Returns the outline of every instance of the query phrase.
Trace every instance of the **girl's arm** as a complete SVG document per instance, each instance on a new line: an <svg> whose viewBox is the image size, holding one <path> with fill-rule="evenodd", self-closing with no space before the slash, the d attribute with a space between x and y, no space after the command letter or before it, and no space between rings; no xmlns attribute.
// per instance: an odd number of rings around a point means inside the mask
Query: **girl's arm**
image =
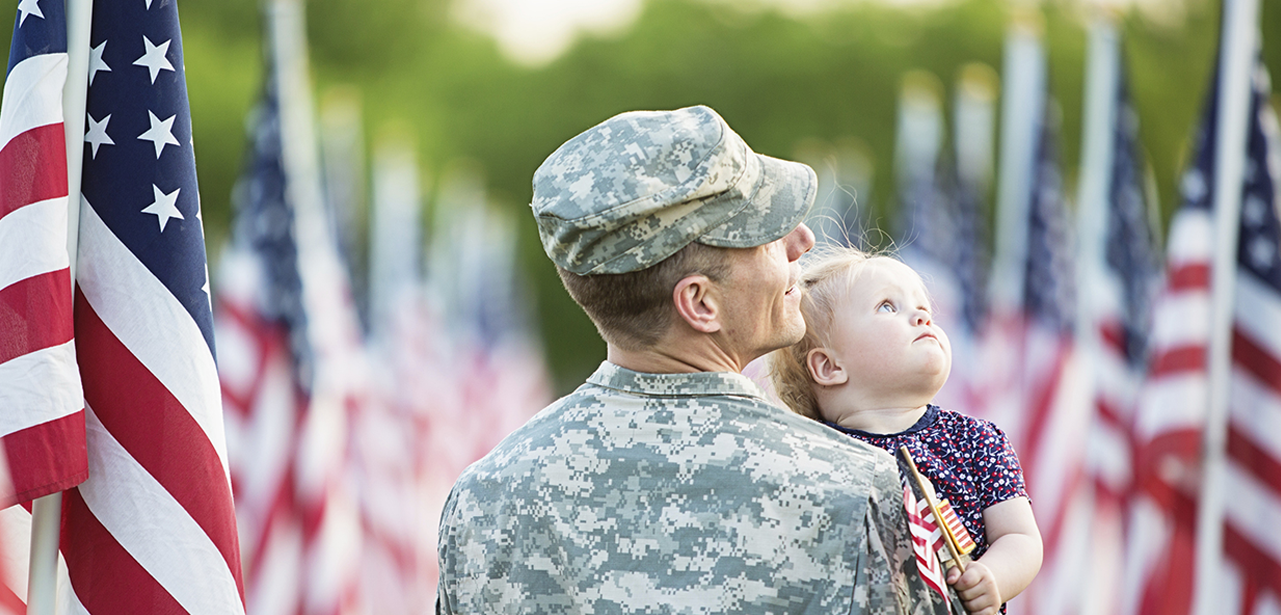
<svg viewBox="0 0 1281 615"><path fill-rule="evenodd" d="M1026 497L1018 497L990 506L984 510L984 522L989 548L981 558L973 562L962 576L954 569L949 571L947 582L955 587L967 609L973 614L997 613L1001 604L1019 594L1028 586L1039 570L1042 562L1042 541L1029 501Z"/></svg>

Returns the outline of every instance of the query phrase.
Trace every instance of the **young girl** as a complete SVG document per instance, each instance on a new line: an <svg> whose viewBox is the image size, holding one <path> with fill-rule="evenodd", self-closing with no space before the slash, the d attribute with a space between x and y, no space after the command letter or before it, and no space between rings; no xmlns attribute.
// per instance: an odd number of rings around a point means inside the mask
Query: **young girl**
<svg viewBox="0 0 1281 615"><path fill-rule="evenodd" d="M991 423L937 407L930 403L947 378L951 367L951 349L946 335L933 320L928 295L919 274L892 257L869 255L856 249L833 248L807 261L801 284L806 290L801 307L808 327L803 341L770 355L771 380L780 398L794 411L890 452L906 445L920 470L933 484L940 497L948 499L977 545L965 574L952 567L945 581L955 588L969 613L987 615L1004 611L1004 603L1024 590L1039 570L1042 558L1042 543L1025 488L1020 464L1004 433Z"/></svg>

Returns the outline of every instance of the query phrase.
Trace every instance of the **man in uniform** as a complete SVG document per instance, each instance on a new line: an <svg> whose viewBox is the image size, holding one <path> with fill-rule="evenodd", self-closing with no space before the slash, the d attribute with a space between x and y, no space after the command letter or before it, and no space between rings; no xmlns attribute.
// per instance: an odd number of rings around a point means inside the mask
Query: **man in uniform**
<svg viewBox="0 0 1281 615"><path fill-rule="evenodd" d="M889 455L772 404L742 370L751 360L799 340L806 329L799 309L798 258L814 245L814 234L801 222L815 200L816 174L805 165L755 154L711 108L693 107L673 111L620 113L557 148L534 174L533 210L544 247L573 298L584 308L607 343L607 361L577 390L546 408L461 475L444 508L440 528L438 613L823 613L947 613L948 604L925 586L916 569L895 462Z"/></svg>

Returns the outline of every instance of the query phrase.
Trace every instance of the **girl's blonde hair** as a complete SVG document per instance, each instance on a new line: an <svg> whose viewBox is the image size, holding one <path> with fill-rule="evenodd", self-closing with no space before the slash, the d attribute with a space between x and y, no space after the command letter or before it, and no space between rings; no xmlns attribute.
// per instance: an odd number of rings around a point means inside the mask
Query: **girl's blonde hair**
<svg viewBox="0 0 1281 615"><path fill-rule="evenodd" d="M816 383L808 370L806 357L812 349L828 346L828 334L836 311L845 291L852 285L858 274L867 262L881 259L896 260L887 255L870 253L852 247L825 245L810 253L803 263L800 285L804 292L801 301L801 309L806 325L806 333L800 342L770 353L768 360L770 381L781 401L793 412L815 420L823 420L819 410L815 391Z"/></svg>

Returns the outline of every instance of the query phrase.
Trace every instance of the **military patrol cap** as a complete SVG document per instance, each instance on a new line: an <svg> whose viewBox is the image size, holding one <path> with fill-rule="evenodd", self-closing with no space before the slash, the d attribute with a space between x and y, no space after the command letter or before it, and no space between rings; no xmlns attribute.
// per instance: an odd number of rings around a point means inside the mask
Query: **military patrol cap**
<svg viewBox="0 0 1281 615"><path fill-rule="evenodd" d="M779 239L795 229L809 211L816 193L816 175L808 165L755 154L715 111L702 105L670 111L636 111L619 114L572 138L550 155L534 173L532 207L546 254L558 265L579 275L627 273L651 267L692 242L727 248L753 247Z"/></svg>

